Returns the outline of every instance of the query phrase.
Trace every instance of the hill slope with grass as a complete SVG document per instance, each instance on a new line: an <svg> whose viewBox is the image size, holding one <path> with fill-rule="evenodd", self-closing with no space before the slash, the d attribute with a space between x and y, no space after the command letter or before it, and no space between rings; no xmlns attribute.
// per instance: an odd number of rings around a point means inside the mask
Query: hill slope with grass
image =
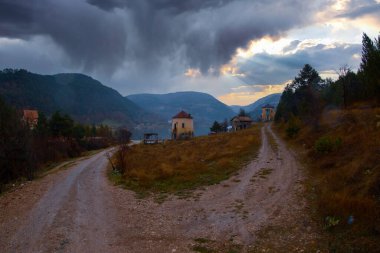
<svg viewBox="0 0 380 253"><path fill-rule="evenodd" d="M318 219L322 222L328 231L328 235L332 250L339 252L378 252L380 245L378 239L380 231L380 108L359 107L342 110L333 109L325 112L319 123L318 132L314 127L298 122L298 129L297 134L290 137L284 133L284 138L297 147L303 155L310 170L309 191L319 215ZM289 124L284 125L280 124L279 129L289 129Z"/></svg>
<svg viewBox="0 0 380 253"><path fill-rule="evenodd" d="M242 131L230 133L223 133L211 136L206 136L196 137L190 140L184 141L169 141L163 144L157 145L147 145L141 144L130 147L122 147L115 156L116 161L115 164L121 174L111 175L116 182L122 184L131 189L141 193L157 193L161 192L172 193L185 190L190 190L200 186L209 185L217 183L228 178L234 172L241 169L244 164L252 159L259 150L261 140L260 135L260 126L256 125L249 129Z"/></svg>
<svg viewBox="0 0 380 253"><path fill-rule="evenodd" d="M183 110L191 114L194 118L195 134L199 136L207 134L210 130L209 129L214 121L221 121L232 118L235 114L228 106L206 93L194 92L176 92L178 93L160 94L140 94L130 95L125 98L127 98L145 110L158 115L167 120L169 120L180 111Z"/></svg>
<svg viewBox="0 0 380 253"><path fill-rule="evenodd" d="M68 114L78 121L87 124L108 124L112 126L126 126L134 132L142 131L145 129L154 128L155 125L166 125L166 123L159 117L145 111L134 103L120 95L117 91L105 86L98 81L88 76L81 74L69 74L41 75L28 72L24 70L5 70L0 73L0 96L9 104L17 108L27 108L36 109L50 115L57 110Z"/></svg>
<svg viewBox="0 0 380 253"><path fill-rule="evenodd" d="M310 172L309 187L310 198L315 205L314 212L328 232L327 237L330 252L380 252L380 124L380 36L373 41L363 33L362 52L362 61L359 69L356 73L345 67L340 69L338 80L334 81L322 79L317 71L307 63L301 70L292 83L288 84L281 97L275 117L278 128L290 142L296 146L304 156Z"/></svg>

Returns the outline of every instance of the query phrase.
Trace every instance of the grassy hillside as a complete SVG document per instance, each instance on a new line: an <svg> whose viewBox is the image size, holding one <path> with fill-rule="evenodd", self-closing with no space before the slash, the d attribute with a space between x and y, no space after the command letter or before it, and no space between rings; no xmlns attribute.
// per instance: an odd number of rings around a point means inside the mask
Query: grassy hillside
<svg viewBox="0 0 380 253"><path fill-rule="evenodd" d="M336 81L322 79L317 71L307 64L302 69L292 82L286 86L278 106L275 119L293 143L302 148L307 157L306 161L311 170L310 185L310 196L315 202L318 216L328 232L328 243L330 252L380 252L380 111L380 37L371 40L367 35L363 33L362 50L362 60L360 67L356 73L345 67L340 68L339 77Z"/></svg>
<svg viewBox="0 0 380 253"><path fill-rule="evenodd" d="M180 111L184 110L189 113L194 117L195 135L206 135L210 131L209 129L214 121L221 121L232 118L235 114L229 107L208 94L197 92L176 92L178 93L160 94L139 94L127 96L128 100L129 99L145 110L156 114L167 120L171 120L172 117Z"/></svg>
<svg viewBox="0 0 380 253"><path fill-rule="evenodd" d="M169 141L164 144L150 145L146 145L142 144L133 146L126 151L124 159L120 160L118 165L124 173L122 175L113 173L113 179L131 189L141 193L153 192L177 193L184 190L188 190L200 186L214 184L226 179L234 172L240 169L246 161L251 160L258 150L260 145L260 130L258 124L250 129L232 133L225 133L212 136L197 137L187 141Z"/></svg>
<svg viewBox="0 0 380 253"><path fill-rule="evenodd" d="M358 106L345 110L330 110L325 112L321 118L318 130L312 127L299 123L300 130L296 137L289 141L302 149L307 163L311 170L311 176L309 182L309 192L314 200L320 219L328 231L330 250L334 252L380 252L380 164L380 108L370 108L363 106ZM282 125L279 129L285 129L289 125ZM353 217L353 224L349 221Z"/></svg>

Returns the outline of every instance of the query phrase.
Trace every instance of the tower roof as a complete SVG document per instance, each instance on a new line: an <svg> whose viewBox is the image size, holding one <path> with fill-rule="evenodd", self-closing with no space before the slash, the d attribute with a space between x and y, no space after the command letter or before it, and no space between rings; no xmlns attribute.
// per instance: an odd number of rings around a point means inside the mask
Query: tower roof
<svg viewBox="0 0 380 253"><path fill-rule="evenodd" d="M180 112L171 118L174 118L172 119L179 118L185 118L192 119L192 118L191 114L186 113L185 111L182 111Z"/></svg>
<svg viewBox="0 0 380 253"><path fill-rule="evenodd" d="M38 119L38 111L36 110L23 110L23 115L26 120L33 120Z"/></svg>
<svg viewBox="0 0 380 253"><path fill-rule="evenodd" d="M245 122L252 122L252 119L248 116L236 116L232 118L231 121L238 120L236 121Z"/></svg>

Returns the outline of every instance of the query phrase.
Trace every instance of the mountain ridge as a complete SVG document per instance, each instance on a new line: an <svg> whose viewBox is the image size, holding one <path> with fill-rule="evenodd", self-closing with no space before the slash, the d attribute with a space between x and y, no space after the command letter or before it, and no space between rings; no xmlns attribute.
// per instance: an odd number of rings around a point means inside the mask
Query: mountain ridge
<svg viewBox="0 0 380 253"><path fill-rule="evenodd" d="M114 127L128 127L134 134L134 138L140 138L144 132L156 132L166 139L170 136L170 121L174 115L183 109L194 116L195 135L206 135L213 122L229 120L237 114L228 106L209 94L195 91L183 91L159 94L143 93L123 96L116 90L105 85L90 76L79 73L63 73L51 75L43 75L21 70L6 69L0 72L0 96L10 105L20 109L38 109L49 116L56 111L69 114L77 121L88 124L107 124ZM267 101L265 97L250 105L252 107L261 101Z"/></svg>
<svg viewBox="0 0 380 253"><path fill-rule="evenodd" d="M87 75L75 73L66 73L51 75L42 75L29 72L25 70L5 70L0 72L0 96L9 104L19 109L28 108L36 109L48 115L50 115L56 111L60 111L68 114L78 121L83 123L92 124L108 124L116 127L123 126L127 127L133 132L140 132L141 129L152 127L150 122L146 118L153 119L162 125L163 120L156 116L145 111L131 101L125 98L115 90L107 86ZM140 129L135 128L140 125Z"/></svg>
<svg viewBox="0 0 380 253"><path fill-rule="evenodd" d="M163 118L167 119L168 121L177 113L182 110L183 110L193 115L196 135L203 135L208 133L212 123L215 121L222 121L226 119L228 120L236 114L226 105L211 95L206 93L193 91L182 91L180 92L175 92L163 94L154 94L146 93L136 94L125 96L129 99L145 110L158 115Z"/></svg>

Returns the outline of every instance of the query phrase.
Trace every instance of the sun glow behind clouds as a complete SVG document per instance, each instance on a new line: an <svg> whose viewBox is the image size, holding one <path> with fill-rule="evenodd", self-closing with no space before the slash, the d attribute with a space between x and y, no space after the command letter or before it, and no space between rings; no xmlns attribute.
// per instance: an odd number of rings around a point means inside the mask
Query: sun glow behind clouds
<svg viewBox="0 0 380 253"><path fill-rule="evenodd" d="M346 9L349 2L349 0L337 0L335 4L331 6L333 7L332 8L336 11L341 11Z"/></svg>
<svg viewBox="0 0 380 253"><path fill-rule="evenodd" d="M316 67L322 77L336 79L337 77L337 69L343 64L349 64L352 69L356 72L361 56L360 51L355 52L353 49L358 47L361 43L363 31L372 38L378 36L380 23L379 16L371 11L360 13L360 10L364 10L372 5L374 9L377 8L376 3L379 4L379 0L373 5L368 1L360 1L354 5L352 0L335 0L332 4L320 9L315 15L311 24L290 30L278 37L271 38L267 36L260 39L250 41L246 47L237 49L230 61L222 66L219 70L222 77L238 77L241 81L255 85L255 82L259 83L269 83L283 82L280 80L274 82L272 81L263 79L260 71L266 71L266 69L277 68L281 69L281 63L272 65L270 59L285 59L294 60L293 63L297 64L296 57L305 55L303 64L309 63ZM243 90L242 85L235 88L230 88L231 92L218 97L227 104L237 104L242 105L251 103L261 97L275 92L272 87L281 87L268 85L268 89L256 90ZM326 57L330 57L330 61L325 63L317 62L321 55ZM342 57L334 58L334 52L341 52ZM257 67L254 71L250 67ZM281 70L277 74L282 75ZM292 78L291 74L290 76L283 78ZM357 11L360 15L355 16Z"/></svg>
<svg viewBox="0 0 380 253"><path fill-rule="evenodd" d="M277 40L273 40L273 39L268 37L264 37L263 39L251 41L246 49L240 48L237 49L236 57L240 57L246 59L250 58L259 53L263 53L265 52L269 54L280 54L283 52L283 48L287 46L291 41L289 39L285 39L285 38Z"/></svg>
<svg viewBox="0 0 380 253"><path fill-rule="evenodd" d="M302 41L297 40L293 40L289 38L275 39L266 37L259 40L251 41L246 48L239 48L228 64L223 65L219 70L222 77L236 77L244 79L248 74L243 71L245 64L255 60L255 55L265 54L275 56L283 56L297 54L298 51L305 51L314 48L319 45L324 45L323 50L333 49L340 45L338 42L333 42L327 39L306 39ZM230 88L231 92L217 97L223 102L230 105L245 105L250 104L262 97L275 93L281 93L286 85L291 81L286 81L280 84L256 84L240 86ZM324 78L329 77L334 78L336 72L332 70L328 70L321 73ZM269 69L272 66L268 66Z"/></svg>
<svg viewBox="0 0 380 253"><path fill-rule="evenodd" d="M244 66L245 63L250 61L254 59L256 55L264 53L269 55L278 56L289 55L294 54L301 50L307 50L308 48L312 48L319 44L325 44L325 49L335 48L337 42L333 42L328 39L306 39L302 41L292 40L288 38L277 39L277 40L267 37L258 40L254 40L250 42L246 48L238 48L235 54L228 63L221 66L219 70L220 74L223 76L242 77L246 77L246 74L241 70L241 66ZM295 45L291 45L295 42Z"/></svg>
<svg viewBox="0 0 380 253"><path fill-rule="evenodd" d="M222 76L245 77L246 75L239 70L239 64L243 63L253 57L257 54L261 53L276 54L284 54L283 50L291 41L288 39L283 39L275 40L269 37L265 37L259 40L253 40L249 42L247 48L237 48L235 55L231 59L229 63L225 64L220 67L219 71Z"/></svg>
<svg viewBox="0 0 380 253"><path fill-rule="evenodd" d="M233 92L223 95L222 95L217 98L224 103L230 105L247 105L252 103L265 96L276 93L281 93L285 87L288 82L282 84L270 85L249 85L241 86L233 88Z"/></svg>

